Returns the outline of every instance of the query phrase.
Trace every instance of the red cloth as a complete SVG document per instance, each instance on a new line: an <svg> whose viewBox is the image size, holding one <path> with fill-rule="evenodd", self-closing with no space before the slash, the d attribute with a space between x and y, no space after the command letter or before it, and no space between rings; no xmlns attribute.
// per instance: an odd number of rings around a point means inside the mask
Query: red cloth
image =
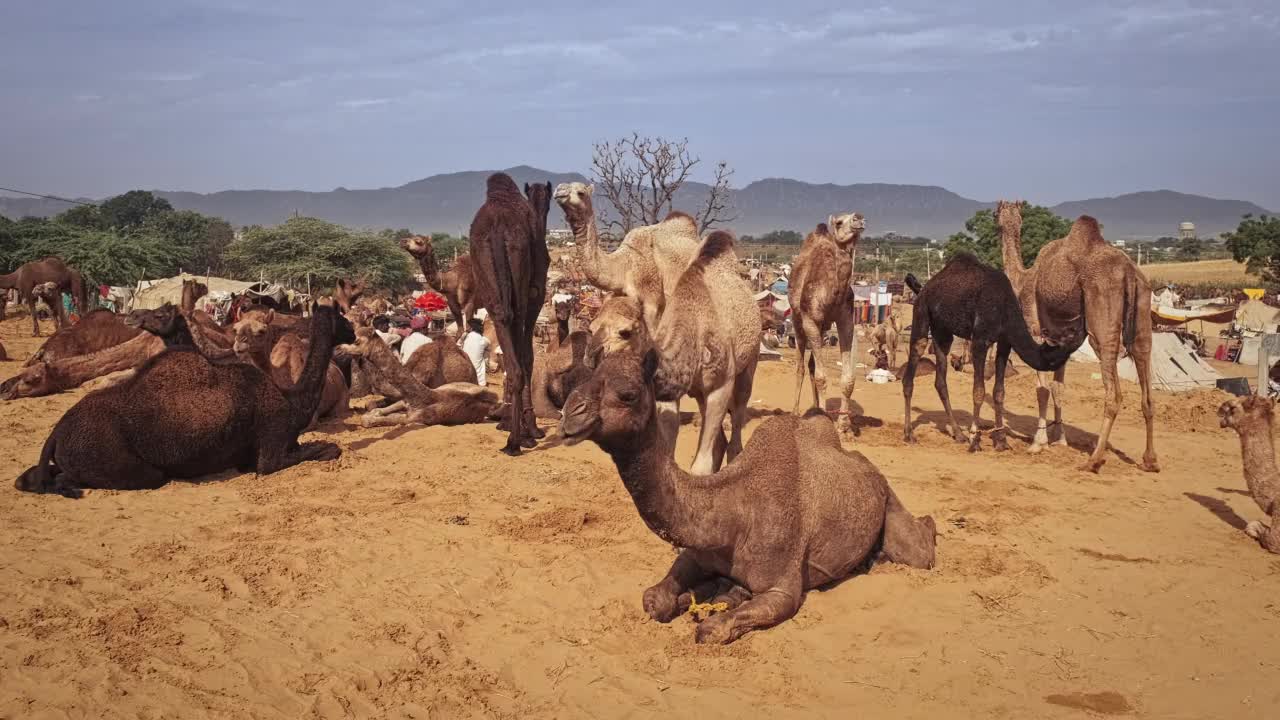
<svg viewBox="0 0 1280 720"><path fill-rule="evenodd" d="M417 298L414 304L416 308L422 309L428 311L445 310L448 306L447 302L443 296L437 293L428 291L424 293Z"/></svg>
<svg viewBox="0 0 1280 720"><path fill-rule="evenodd" d="M100 285L99 290L101 298L108 298L110 291L110 287L107 285Z"/></svg>

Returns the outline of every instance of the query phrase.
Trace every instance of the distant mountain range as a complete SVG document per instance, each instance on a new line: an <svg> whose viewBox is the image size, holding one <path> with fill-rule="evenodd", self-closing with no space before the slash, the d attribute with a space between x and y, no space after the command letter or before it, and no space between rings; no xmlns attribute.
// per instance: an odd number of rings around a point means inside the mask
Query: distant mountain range
<svg viewBox="0 0 1280 720"><path fill-rule="evenodd" d="M178 209L189 209L226 219L234 225L277 224L296 213L355 227L409 228L417 232L464 233L483 198L485 179L492 171L471 171L430 176L398 187L360 190L336 189L329 192L234 190L206 194L156 190ZM730 227L740 234L760 234L780 228L805 232L833 212L858 210L867 217L870 236L887 233L943 239L960 229L973 213L994 203L969 199L937 186L867 183L848 185L816 184L770 177L733 191L738 218ZM1243 214L1274 214L1252 203L1161 190L1062 203L1052 208L1057 214L1070 218L1089 213L1103 222L1105 235L1113 239L1176 235L1181 221L1194 222L1202 239L1236 228ZM16 218L28 215L47 216L66 210L66 203L39 199L0 197L0 215ZM524 165L505 170L519 183L587 181L578 173L553 173ZM707 191L706 184L688 182L677 195L676 208L696 211ZM553 206L549 224L553 227L564 227L563 215Z"/></svg>

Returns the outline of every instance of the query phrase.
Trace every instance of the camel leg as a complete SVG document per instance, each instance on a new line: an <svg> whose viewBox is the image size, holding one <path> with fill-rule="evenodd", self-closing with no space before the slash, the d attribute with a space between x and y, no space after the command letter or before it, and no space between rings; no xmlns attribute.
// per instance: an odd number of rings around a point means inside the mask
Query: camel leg
<svg viewBox="0 0 1280 720"><path fill-rule="evenodd" d="M980 449L981 434L979 424L980 412L985 400L985 371L986 359L989 346L986 342L975 340L970 343L973 371L973 388L972 392L974 408L971 420L969 450L974 453Z"/></svg>
<svg viewBox="0 0 1280 720"><path fill-rule="evenodd" d="M949 433L956 442L965 442L964 437L955 418L949 398L949 392L946 378L947 374L952 337L942 337L936 334L934 340L936 369L935 378L935 389L938 394L948 418L949 428Z"/></svg>
<svg viewBox="0 0 1280 720"><path fill-rule="evenodd" d="M706 395L705 401L699 403L702 409L702 424L700 429L698 449L690 471L694 475L710 475L716 471L714 457L716 437L723 434L723 421L732 400L733 385L729 383L714 390Z"/></svg>
<svg viewBox="0 0 1280 720"><path fill-rule="evenodd" d="M836 322L842 361L841 376L841 387L842 399L841 416L837 423L837 430L851 433L853 429L853 421L851 396L855 386L855 363L857 348L857 342L852 320L850 313L842 312Z"/></svg>
<svg viewBox="0 0 1280 720"><path fill-rule="evenodd" d="M1096 473L1106 461L1105 455L1109 446L1109 436L1122 402L1122 392L1119 381L1117 365L1119 349L1114 342L1111 346L1103 345L1100 355L1102 370L1105 403L1103 421L1097 437L1097 443L1090 457L1082 469Z"/></svg>
<svg viewBox="0 0 1280 720"><path fill-rule="evenodd" d="M913 314L913 324L907 362L903 371L902 382L904 401L904 442L915 443L911 415L911 400L914 388L914 383L919 357L927 351L929 343L928 336L928 327L929 323L927 313L922 311L922 306L916 305L917 309Z"/></svg>
<svg viewBox="0 0 1280 720"><path fill-rule="evenodd" d="M28 299L28 305L33 324L33 337L39 337L41 336L36 302L38 302L33 294Z"/></svg>
<svg viewBox="0 0 1280 720"><path fill-rule="evenodd" d="M1065 380L1066 366L1064 365L1053 372L1053 379L1050 387L1054 408L1054 424L1058 428L1057 437L1052 444L1058 446L1067 447L1068 443L1063 418L1063 402L1065 398Z"/></svg>
<svg viewBox="0 0 1280 720"><path fill-rule="evenodd" d="M998 451L1009 451L1007 440L1007 428L1005 424L1004 406L1005 392L1005 380L1011 347L1008 343L1000 342L997 346L996 357L995 378L993 390L993 402L995 409L995 426L991 435L994 448Z"/></svg>
<svg viewBox="0 0 1280 720"><path fill-rule="evenodd" d="M504 369L504 388L508 397L508 439L501 452L510 456L516 456L520 454L525 438L521 427L524 413L523 403L526 379L511 324L521 322L513 318L505 317L507 310L500 315L493 313L495 331L498 336Z"/></svg>
<svg viewBox="0 0 1280 720"><path fill-rule="evenodd" d="M1247 524L1244 530L1248 536L1258 541L1262 547L1270 552L1280 554L1280 507L1278 506L1272 514L1269 525L1261 521L1253 521Z"/></svg>
<svg viewBox="0 0 1280 720"><path fill-rule="evenodd" d="M1160 468L1154 446L1154 409L1151 395L1150 374L1150 347L1141 347L1143 344L1140 338L1135 344L1131 356L1134 362L1139 381L1141 393L1142 412L1145 420L1146 440L1142 469L1149 472L1159 472ZM1279 547L1276 551L1280 552Z"/></svg>
<svg viewBox="0 0 1280 720"><path fill-rule="evenodd" d="M699 624L695 633L695 642L702 643L729 644L750 631L774 626L794 616L798 610L802 599L802 589L801 576L797 567L793 576L785 579L782 583L752 597L731 611L711 616Z"/></svg>
<svg viewBox="0 0 1280 720"><path fill-rule="evenodd" d="M341 456L341 450L336 444L325 442L312 442L304 444L295 444L294 448L285 448L265 446L259 449L256 469L258 476L271 474L305 461L315 461L334 460Z"/></svg>
<svg viewBox="0 0 1280 720"><path fill-rule="evenodd" d="M816 322L809 318L802 318L801 326L796 328L796 333L805 332L805 345L809 348L811 355L811 385L813 393L813 407L825 408L822 400L822 396L826 386L826 377L823 359L823 351L824 347L822 334Z"/></svg>
<svg viewBox="0 0 1280 720"><path fill-rule="evenodd" d="M730 407L731 419L731 433L727 448L728 459L731 463L742 451L742 431L747 423L749 406L753 385L756 362L753 361L750 367L744 368L739 374L734 384L733 397ZM721 465L717 462L717 471Z"/></svg>
<svg viewBox="0 0 1280 720"><path fill-rule="evenodd" d="M689 604L688 590L714 575L695 562L690 551L682 551L676 558L666 576L657 584L645 590L643 597L643 606L646 613L656 621L666 623L671 621L688 610Z"/></svg>
<svg viewBox="0 0 1280 720"><path fill-rule="evenodd" d="M886 561L923 569L931 569L935 563L936 525L931 515L917 518L910 513L890 489L887 501L881 554Z"/></svg>
<svg viewBox="0 0 1280 720"><path fill-rule="evenodd" d="M1038 415L1037 429L1032 442L1028 449L1028 453L1037 454L1043 451L1049 445L1046 419L1048 412L1048 407L1051 397L1049 373L1045 372L1036 372Z"/></svg>
<svg viewBox="0 0 1280 720"><path fill-rule="evenodd" d="M800 416L800 404L805 382L807 360L806 355L807 343L801 330L797 326L795 335L796 347L796 377L795 400L792 414Z"/></svg>

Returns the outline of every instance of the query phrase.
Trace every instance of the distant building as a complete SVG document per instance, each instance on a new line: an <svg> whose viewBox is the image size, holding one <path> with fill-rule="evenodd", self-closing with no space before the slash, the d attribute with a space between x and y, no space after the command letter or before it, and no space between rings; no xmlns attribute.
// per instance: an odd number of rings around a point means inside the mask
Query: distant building
<svg viewBox="0 0 1280 720"><path fill-rule="evenodd" d="M1197 237L1195 224L1191 222L1182 222L1179 226L1179 237L1182 239L1194 239Z"/></svg>
<svg viewBox="0 0 1280 720"><path fill-rule="evenodd" d="M1112 245L1118 248L1122 248L1126 247L1126 240L1121 239L1111 241Z"/></svg>

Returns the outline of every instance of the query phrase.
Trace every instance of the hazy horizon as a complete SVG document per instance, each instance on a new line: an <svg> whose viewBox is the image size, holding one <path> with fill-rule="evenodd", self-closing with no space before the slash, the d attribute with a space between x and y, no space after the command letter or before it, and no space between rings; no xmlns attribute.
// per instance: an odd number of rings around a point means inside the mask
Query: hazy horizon
<svg viewBox="0 0 1280 720"><path fill-rule="evenodd" d="M978 201L1016 195L1043 204L1163 189L1248 201L1280 211L1280 103L1272 51L1280 37L1280 7L1263 1L1058 3L983 0L960 7L915 1L826 8L814 3L667 3L620 9L559 3L514 8L495 3L376 2L360 8L328 0L275 2L270 8L242 0L135 0L110 6L55 0L5 10L7 38L0 55L14 69L0 83L7 107L0 142L0 185L68 197L103 197L135 188L204 192L235 189L312 190L392 187L435 174L530 165L551 171L589 173L591 142L638 132L688 138L690 149L707 163L729 161L737 188L768 176L842 184L874 182L936 185Z"/></svg>

